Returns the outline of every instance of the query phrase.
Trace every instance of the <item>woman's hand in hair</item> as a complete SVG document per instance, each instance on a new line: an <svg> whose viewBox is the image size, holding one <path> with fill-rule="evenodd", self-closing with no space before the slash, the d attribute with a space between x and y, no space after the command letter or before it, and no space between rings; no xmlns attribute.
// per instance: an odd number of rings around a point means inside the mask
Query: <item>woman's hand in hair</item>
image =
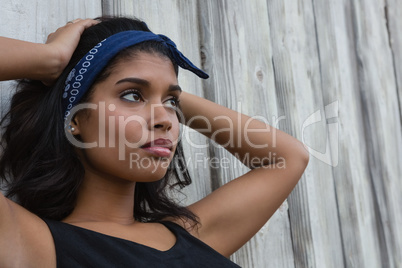
<svg viewBox="0 0 402 268"><path fill-rule="evenodd" d="M49 49L50 47L54 54L54 58L58 63L56 64L54 69L50 71L50 76L42 81L44 84L49 85L53 84L58 77L62 72L67 65L71 58L77 46L81 36L84 30L100 22L92 19L75 19L77 20L70 21L64 26L60 27L53 33L49 34L46 44Z"/></svg>
<svg viewBox="0 0 402 268"><path fill-rule="evenodd" d="M91 19L78 19L67 23L65 26L59 28L53 33L49 35L46 44L34 43L10 38L0 37L0 81L19 79L24 79L24 78L42 81L45 85L49 86L53 84L67 65L73 53L77 46L81 36L85 29L99 22Z"/></svg>

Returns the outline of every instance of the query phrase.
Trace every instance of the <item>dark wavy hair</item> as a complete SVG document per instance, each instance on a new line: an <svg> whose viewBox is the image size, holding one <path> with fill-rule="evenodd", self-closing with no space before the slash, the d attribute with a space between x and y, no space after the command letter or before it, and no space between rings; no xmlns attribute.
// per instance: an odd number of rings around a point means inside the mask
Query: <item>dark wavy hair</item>
<svg viewBox="0 0 402 268"><path fill-rule="evenodd" d="M26 80L19 81L16 91L12 98L10 109L0 122L5 131L1 141L3 152L0 159L0 175L9 198L14 198L19 204L40 217L58 220L65 218L72 212L75 206L78 190L84 177L85 171L74 149L65 136L62 106L62 97L65 80L71 70L84 55L98 43L107 37L122 31L133 30L150 31L144 22L133 18L119 18L103 17L98 19L100 23L85 30L77 47L69 63L54 86L48 88L38 81ZM178 205L169 196L168 191L177 186L183 188L191 183L191 179L187 170L181 143L179 142L176 152L165 176L160 181L145 183L137 181L134 194L135 204L133 214L135 219L142 222L159 221L167 217L180 218L198 223L197 217L185 207ZM120 52L101 73L94 84L106 79L110 73L111 68L121 59L132 56L139 51L155 53L168 57L172 61L177 76L179 71L168 49L160 43L153 41L147 41L128 48ZM89 99L92 90L90 90L81 102Z"/></svg>

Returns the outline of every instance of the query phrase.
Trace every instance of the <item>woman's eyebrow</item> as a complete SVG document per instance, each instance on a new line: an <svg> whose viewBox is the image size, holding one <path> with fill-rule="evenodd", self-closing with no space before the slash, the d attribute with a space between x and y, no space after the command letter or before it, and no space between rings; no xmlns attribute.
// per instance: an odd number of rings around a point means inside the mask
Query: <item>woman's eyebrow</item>
<svg viewBox="0 0 402 268"><path fill-rule="evenodd" d="M170 85L168 89L169 92L173 91L177 91L182 92L182 90L180 86L178 85Z"/></svg>
<svg viewBox="0 0 402 268"><path fill-rule="evenodd" d="M142 79L133 77L130 77L122 79L117 82L116 81L116 85L122 83L127 82L139 84L144 86L148 86L150 85L149 81Z"/></svg>
<svg viewBox="0 0 402 268"><path fill-rule="evenodd" d="M146 80L139 78L133 77L129 77L120 80L116 82L116 86L117 85L121 83L127 82L134 83L145 86L150 86L150 82ZM182 90L180 86L178 85L170 85L168 89L169 92L176 91L182 92Z"/></svg>

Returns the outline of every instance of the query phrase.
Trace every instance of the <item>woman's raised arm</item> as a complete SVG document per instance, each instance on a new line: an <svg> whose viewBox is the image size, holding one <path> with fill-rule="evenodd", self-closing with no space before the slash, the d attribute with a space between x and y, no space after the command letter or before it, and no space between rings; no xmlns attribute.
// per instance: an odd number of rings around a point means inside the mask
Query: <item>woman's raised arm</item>
<svg viewBox="0 0 402 268"><path fill-rule="evenodd" d="M287 197L297 183L308 163L308 153L301 142L289 135L277 129L262 122L202 98L183 92L180 98L182 110L188 126L200 132L220 144L252 170L240 177L224 185L203 199L189 207L200 219L201 226L195 235L222 254L228 256L232 254L248 241L268 220Z"/></svg>
<svg viewBox="0 0 402 268"><path fill-rule="evenodd" d="M52 84L67 65L78 43L81 35L85 29L99 22L91 19L82 20L77 19L60 28L55 32L49 35L46 44L33 43L4 37L0 37L0 81L25 78L43 81L47 85Z"/></svg>
<svg viewBox="0 0 402 268"><path fill-rule="evenodd" d="M46 224L46 223L37 216L14 202L6 198L0 192L0 267L55 267L56 263L54 245L48 241L54 241Z"/></svg>

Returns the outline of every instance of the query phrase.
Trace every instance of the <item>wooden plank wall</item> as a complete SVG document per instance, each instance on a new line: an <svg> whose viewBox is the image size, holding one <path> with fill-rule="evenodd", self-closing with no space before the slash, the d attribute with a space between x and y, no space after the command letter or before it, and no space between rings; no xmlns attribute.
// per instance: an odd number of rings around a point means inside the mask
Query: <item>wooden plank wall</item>
<svg viewBox="0 0 402 268"><path fill-rule="evenodd" d="M95 17L102 14L134 16L144 19L154 32L166 34L174 40L183 53L207 71L211 78L203 82L187 71L181 71L179 81L184 89L265 121L291 134L306 143L310 150L310 163L296 189L259 233L232 257L235 262L244 267L402 267L402 123L402 36L402 2L397 0L359 0L353 1L293 0L155 0L139 1L128 0L44 1L0 0L0 35L38 42L43 42L48 34L75 17ZM199 134L183 127L183 138L188 164L194 183L181 194L176 194L178 201L189 204L205 196L216 188L246 171L237 160ZM0 83L1 111L6 109L12 83ZM213 159L221 159L215 169L211 163Z"/></svg>

